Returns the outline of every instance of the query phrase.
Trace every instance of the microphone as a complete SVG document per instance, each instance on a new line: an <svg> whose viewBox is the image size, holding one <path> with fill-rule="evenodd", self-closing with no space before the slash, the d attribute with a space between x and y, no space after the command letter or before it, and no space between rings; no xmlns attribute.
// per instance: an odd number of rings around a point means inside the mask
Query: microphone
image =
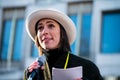
<svg viewBox="0 0 120 80"><path fill-rule="evenodd" d="M44 65L46 61L46 59L45 55L41 56L37 59L37 60L40 66L40 67ZM28 80L33 80L33 79L36 74L36 72L39 72L39 69L34 69L36 70L33 70L31 74L29 76Z"/></svg>

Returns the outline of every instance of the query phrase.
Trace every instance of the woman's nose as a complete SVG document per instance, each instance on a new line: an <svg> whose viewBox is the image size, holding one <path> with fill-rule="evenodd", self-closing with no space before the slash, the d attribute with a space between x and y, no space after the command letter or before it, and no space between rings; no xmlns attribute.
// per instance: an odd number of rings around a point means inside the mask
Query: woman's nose
<svg viewBox="0 0 120 80"><path fill-rule="evenodd" d="M44 27L43 31L43 35L48 34L49 33L49 29L46 27Z"/></svg>

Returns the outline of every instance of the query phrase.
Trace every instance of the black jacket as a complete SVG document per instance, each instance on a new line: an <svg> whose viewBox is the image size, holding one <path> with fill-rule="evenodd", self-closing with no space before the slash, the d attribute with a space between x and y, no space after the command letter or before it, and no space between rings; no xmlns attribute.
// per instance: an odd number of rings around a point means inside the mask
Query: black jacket
<svg viewBox="0 0 120 80"><path fill-rule="evenodd" d="M76 56L72 54L70 54L70 56L67 68L77 67L78 66L82 66L83 68L83 79L85 80L86 77L86 80L102 80L102 78L98 69L96 65L92 62L83 58ZM56 68L63 68L63 65L66 63L64 63L66 59L67 54L63 54L65 55L62 55L60 59L59 59L55 65Z"/></svg>
<svg viewBox="0 0 120 80"><path fill-rule="evenodd" d="M103 80L97 67L94 63L89 60L82 58L72 54L70 54L68 63L67 68L77 67L78 66L82 66L83 68L83 80ZM57 51L56 50L48 52L47 56L47 60L50 70L51 75L52 73L52 67L59 68L64 68L64 67L66 60L68 52L64 52L60 53L62 52L57 53ZM43 78L44 78L43 75L42 71L40 69L40 73L38 74ZM25 77L28 78L30 73L29 74L26 70L25 75ZM38 75L36 75L36 78L35 76L34 80L37 80L38 76L37 78ZM39 80L43 80L45 79L41 79Z"/></svg>

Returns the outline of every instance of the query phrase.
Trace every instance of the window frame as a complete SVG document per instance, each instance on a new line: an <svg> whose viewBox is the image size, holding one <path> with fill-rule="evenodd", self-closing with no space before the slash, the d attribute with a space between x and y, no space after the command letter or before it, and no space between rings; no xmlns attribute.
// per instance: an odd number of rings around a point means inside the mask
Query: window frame
<svg viewBox="0 0 120 80"><path fill-rule="evenodd" d="M68 7L69 5L68 11L68 15L72 15L76 14L77 16L77 23L76 21L77 25L76 23L77 29L77 34L78 34L76 38L75 45L75 54L79 56L81 56L80 54L80 49L81 45L80 47L81 43L80 41L81 39L80 40L81 36L82 24L82 18L83 14L92 14L92 2L80 2L76 3L69 3ZM91 56L90 52L89 51L89 56L82 56L83 57L90 59L92 58L90 58ZM80 9L77 9L78 8ZM91 36L91 35L90 34L90 36Z"/></svg>
<svg viewBox="0 0 120 80"><path fill-rule="evenodd" d="M120 4L119 6L120 1L116 0L118 1L95 1L94 4L94 8L93 12L94 16L93 14L92 27L92 32L91 47L91 53L94 54L90 57L92 57L92 61L93 59L99 68L101 73L101 74L105 76L112 75L116 76L120 75L119 69L120 63L118 65L118 61L120 61L120 54L111 54L113 55L109 54L102 54L100 50L101 46L100 48L101 44L101 35L102 19L102 14L103 12L112 11L120 9ZM114 3L115 5L112 4Z"/></svg>
<svg viewBox="0 0 120 80"><path fill-rule="evenodd" d="M10 19L13 25L10 27L14 26L17 27L16 24L17 19L22 19L20 18L24 19L25 8L23 7L19 7L21 8L4 8L2 9L0 14L2 14L3 15L1 21L2 24L0 25L1 27L0 26L1 30L0 32L4 31L3 30L3 26L2 28L3 25L3 22ZM3 69L4 68L12 68L12 67L16 68L14 67L19 68L24 66L21 66L22 60L24 59L22 59L19 61L13 60L13 52L14 44L10 46L10 45L7 46L12 47L11 50L12 54L10 58L9 56L9 59L3 61L0 57L0 63L1 61L2 65L0 65L2 67L4 65ZM1 42L3 38L4 34L3 36L3 32L0 36L1 36L0 39L0 47L2 47L2 43ZM22 49L21 54L22 58L23 56L23 48L20 49ZM23 45L23 40L22 38L21 48ZM15 36L13 35L14 38L10 40L16 40L15 39ZM10 38L11 36L11 27L10 29ZM15 31L14 29L13 33L15 34L16 29ZM16 18L14 14L18 14L17 15ZM2 55L2 53L0 50L0 55ZM8 44L10 44L10 41L9 42ZM14 43L14 41L11 42ZM13 15L14 15L14 17L12 16ZM24 23L23 26L24 28ZM9 14L11 15L8 15ZM15 18L15 21L14 19ZM23 36L22 37L23 39Z"/></svg>
<svg viewBox="0 0 120 80"><path fill-rule="evenodd" d="M103 52L102 49L102 42L103 38L102 40L102 35L105 35L102 33L103 31L102 30L105 28L102 28L106 26L103 26L103 20L101 23L101 38L100 42L101 40L100 45L101 43L100 48L101 55L102 54L120 54L120 52L112 52L114 51L110 52L109 51ZM102 21L104 18L103 19L104 15L109 14L114 14L112 13L117 14L119 13L120 16L120 9L116 10L118 9L115 10L111 11L113 10L108 11L110 10L106 11L102 11ZM113 42L114 42L114 41L113 40Z"/></svg>

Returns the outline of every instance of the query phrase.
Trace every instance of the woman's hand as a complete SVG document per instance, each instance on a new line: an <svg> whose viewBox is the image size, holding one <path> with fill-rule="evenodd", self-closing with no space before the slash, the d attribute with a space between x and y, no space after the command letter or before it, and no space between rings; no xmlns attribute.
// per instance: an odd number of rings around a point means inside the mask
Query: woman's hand
<svg viewBox="0 0 120 80"><path fill-rule="evenodd" d="M31 64L30 65L28 68L28 71L31 72L35 69L40 68L43 70L44 68L44 66L40 66L38 62L39 61L36 61Z"/></svg>

